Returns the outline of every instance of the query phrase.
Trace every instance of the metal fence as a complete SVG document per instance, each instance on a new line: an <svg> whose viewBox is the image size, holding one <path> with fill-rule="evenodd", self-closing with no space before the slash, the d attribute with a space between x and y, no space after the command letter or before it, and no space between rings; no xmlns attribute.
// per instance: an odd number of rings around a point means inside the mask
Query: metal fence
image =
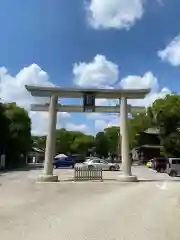
<svg viewBox="0 0 180 240"><path fill-rule="evenodd" d="M103 178L102 174L102 170L101 168L85 169L81 167L75 167L74 170L74 177L75 181L88 180L101 180L102 182Z"/></svg>

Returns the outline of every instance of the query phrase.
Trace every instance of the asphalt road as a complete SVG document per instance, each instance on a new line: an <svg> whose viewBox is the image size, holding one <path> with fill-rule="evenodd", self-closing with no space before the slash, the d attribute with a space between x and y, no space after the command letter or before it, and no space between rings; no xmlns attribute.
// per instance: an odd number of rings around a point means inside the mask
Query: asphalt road
<svg viewBox="0 0 180 240"><path fill-rule="evenodd" d="M11 240L28 240L32 239L55 240L130 240L153 240L175 240L180 239L179 223L180 215L180 180L168 177L166 174L161 174L151 171L145 167L133 167L133 172L137 174L141 181L137 183L121 183L114 181L120 173L116 172L108 173L104 173L104 177L111 180L103 182L88 182L76 183L63 181L59 183L49 183L43 184L34 182L39 173L39 170L27 171L22 171L7 173L0 176L0 239ZM57 170L57 174L63 179L72 177L72 170L67 170Z"/></svg>

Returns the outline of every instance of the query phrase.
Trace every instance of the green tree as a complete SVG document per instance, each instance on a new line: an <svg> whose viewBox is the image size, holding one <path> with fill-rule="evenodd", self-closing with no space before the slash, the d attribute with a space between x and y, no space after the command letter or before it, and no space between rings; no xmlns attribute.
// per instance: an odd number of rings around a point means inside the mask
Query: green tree
<svg viewBox="0 0 180 240"><path fill-rule="evenodd" d="M99 132L96 136L95 140L96 152L99 156L103 157L107 157L108 155L109 150L108 145L108 140L104 132Z"/></svg>
<svg viewBox="0 0 180 240"><path fill-rule="evenodd" d="M75 153L83 153L87 154L89 150L93 148L94 146L94 137L83 133L78 131L68 131L65 129L59 129L57 130L56 131L56 145L55 154L58 153L70 154ZM33 146L41 149L45 149L46 141L46 136L33 136L32 138Z"/></svg>
<svg viewBox="0 0 180 240"><path fill-rule="evenodd" d="M148 110L148 114L151 119L152 122L159 128L160 132L160 138L161 144L164 148L163 150L164 154L171 155L169 156L179 157L180 155L180 143L179 139L180 135L179 128L180 130L180 95L174 94L170 95L168 95L163 99L159 99L154 102L152 106Z"/></svg>
<svg viewBox="0 0 180 240"><path fill-rule="evenodd" d="M46 136L32 136L32 146L40 149L45 150L46 144Z"/></svg>
<svg viewBox="0 0 180 240"><path fill-rule="evenodd" d="M1 127L0 134L0 154L2 154L6 152L7 150L8 145L9 131L9 122L5 114L6 108L4 107L6 106L1 103L0 104L0 129Z"/></svg>
<svg viewBox="0 0 180 240"><path fill-rule="evenodd" d="M85 136L80 136L75 138L72 144L72 147L71 148L72 152L77 153L82 153L87 154L89 152L89 148L90 150L93 146L93 142L94 140L92 136L84 135Z"/></svg>
<svg viewBox="0 0 180 240"><path fill-rule="evenodd" d="M132 148L145 144L145 140L143 135L139 133L145 132L144 131L148 128L153 127L152 121L151 120L149 116L145 113L142 113L138 114L134 114L129 120L129 135L130 147Z"/></svg>
<svg viewBox="0 0 180 240"><path fill-rule="evenodd" d="M68 154L71 150L71 137L69 132L64 129L60 129L56 131L56 153L61 153Z"/></svg>
<svg viewBox="0 0 180 240"><path fill-rule="evenodd" d="M117 146L120 145L120 128L115 126L107 128L104 131L105 137L107 138L108 144L108 151L112 154L117 154L120 147L121 146Z"/></svg>
<svg viewBox="0 0 180 240"><path fill-rule="evenodd" d="M64 129L60 129L56 131L56 152L61 153L69 154L70 153L87 153L89 149L93 147L94 141L93 137L85 134L81 132L77 131L68 131Z"/></svg>
<svg viewBox="0 0 180 240"><path fill-rule="evenodd" d="M31 132L31 121L29 117L27 112L22 108L21 108L15 105L17 104L11 103L13 104L6 104L5 107L5 115L8 122L8 131L7 136L8 134L7 149L6 153L7 155L7 167L11 168L12 167L16 167L21 165L25 163L25 158L27 153L30 149L32 145Z"/></svg>

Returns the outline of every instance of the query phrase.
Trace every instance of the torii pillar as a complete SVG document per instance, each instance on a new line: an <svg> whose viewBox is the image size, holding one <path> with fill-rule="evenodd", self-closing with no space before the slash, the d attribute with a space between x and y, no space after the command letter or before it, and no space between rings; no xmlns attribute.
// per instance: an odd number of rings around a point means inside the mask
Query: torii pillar
<svg viewBox="0 0 180 240"><path fill-rule="evenodd" d="M58 177L57 175L53 175L53 164L52 166L55 151L56 137L56 130L57 112L57 103L58 97L54 95L53 94L50 98L49 111L49 118L48 129L48 133L46 141L45 159L44 166L44 170L42 175L40 175L38 180L42 182L56 182L58 181Z"/></svg>
<svg viewBox="0 0 180 240"><path fill-rule="evenodd" d="M135 182L137 181L137 177L132 175L131 170L131 163L129 147L129 140L128 121L128 110L127 99L128 98L125 97L121 98L120 111L120 126L121 144L121 150L122 168L122 176L121 174L118 178L119 181L126 182Z"/></svg>

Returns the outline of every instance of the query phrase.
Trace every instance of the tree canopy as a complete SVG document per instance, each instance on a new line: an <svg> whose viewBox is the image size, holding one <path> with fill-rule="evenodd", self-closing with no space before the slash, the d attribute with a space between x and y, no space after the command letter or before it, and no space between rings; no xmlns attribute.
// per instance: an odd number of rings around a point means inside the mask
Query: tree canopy
<svg viewBox="0 0 180 240"><path fill-rule="evenodd" d="M174 157L179 157L180 155L180 95L174 94L170 94L172 95L168 95L163 99L159 99L154 102L152 106L148 110L148 115L153 125L157 126L159 129L159 135L164 154Z"/></svg>
<svg viewBox="0 0 180 240"><path fill-rule="evenodd" d="M117 156L118 152L121 148L120 143L121 145L120 136L120 128L116 126L112 126L114 127L105 128L104 131L99 132L94 136L87 135L84 133L80 132L68 131L64 129L60 129L56 131L56 153L63 153L68 154L79 153L88 154L94 151L98 156L107 157L110 153L110 155ZM129 132L130 146L131 148L136 147L143 144L144 138L142 135L138 135L138 133L143 131L152 126L151 122L147 114L142 114L136 115L129 119ZM46 138L47 137L43 136L41 137L33 137L34 146L38 147L45 150Z"/></svg>
<svg viewBox="0 0 180 240"><path fill-rule="evenodd" d="M161 144L163 147L163 154L174 157L180 157L180 95L175 94L171 94L162 99L158 99L143 113L139 114L135 114L128 120L129 128L129 133L130 147L133 148L147 143L146 135L139 134L150 128L156 128L159 132L158 136ZM20 164L19 156L23 154L24 155L29 151L32 145L41 149L45 149L46 140L46 136L41 136L39 137L35 136L31 137L31 122L27 112L24 109L17 106L13 103L9 104L4 104L0 103L0 124L1 128L0 143L0 152L1 154L5 152L8 157L8 165L9 167ZM93 136L77 131L68 131L64 129L58 129L56 132L56 153L62 153L69 154L78 153L89 154L95 151L97 155L106 157L110 154L117 154L120 148L120 131L119 127L109 127ZM152 145L153 142L149 141Z"/></svg>
<svg viewBox="0 0 180 240"><path fill-rule="evenodd" d="M32 142L31 135L31 121L29 117L27 112L24 109L17 106L13 103L9 104L0 104L0 115L1 133L0 138L1 154L5 153L7 158L6 167L9 168L20 165L23 163L26 153L30 150Z"/></svg>
<svg viewBox="0 0 180 240"><path fill-rule="evenodd" d="M159 130L159 136L160 143L163 147L163 154L176 157L176 156L180 156L180 95L172 94L167 96L163 99L158 99L143 113L138 114L134 114L128 121L129 127L129 134L130 148L138 147L144 144L148 144L155 145L159 142L156 138L152 138L147 134L142 134L146 129L150 128L154 128ZM57 152L74 153L80 153L78 152L89 153L88 149L93 149L98 155L106 157L109 154L116 154L120 149L120 131L119 127L109 127L100 132L97 133L95 137L87 135L83 133L79 132L71 132L64 129L57 130L57 134L56 149ZM45 140L44 142L44 148L45 146Z"/></svg>
<svg viewBox="0 0 180 240"><path fill-rule="evenodd" d="M72 154L75 153L88 153L94 146L94 137L90 135L87 135L81 132L77 131L68 131L64 129L58 129L56 132L56 153ZM46 136L42 136L38 137L37 136L33 136L32 138L33 142L33 146L37 147L44 150L46 145Z"/></svg>

